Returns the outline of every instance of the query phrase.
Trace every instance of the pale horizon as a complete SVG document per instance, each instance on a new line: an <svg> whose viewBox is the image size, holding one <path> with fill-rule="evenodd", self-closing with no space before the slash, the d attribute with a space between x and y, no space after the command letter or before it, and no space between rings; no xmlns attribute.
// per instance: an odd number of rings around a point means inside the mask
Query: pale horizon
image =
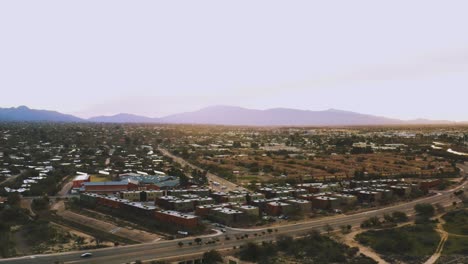
<svg viewBox="0 0 468 264"><path fill-rule="evenodd" d="M204 1L157 2L95 1L64 2L60 1L5 1L0 3L0 30L2 37L0 44L0 107L4 108L25 105L31 108L53 110L85 118L123 113L155 117L196 110L213 105L228 105L255 109L288 108L317 111L331 108L405 120L421 118L436 120L468 121L468 111L463 110L468 93L468 36L466 32L468 3L461 1L440 2L436 1L397 1L385 2L365 1L341 2L297 1L293 2L271 1L238 1L234 2Z"/></svg>

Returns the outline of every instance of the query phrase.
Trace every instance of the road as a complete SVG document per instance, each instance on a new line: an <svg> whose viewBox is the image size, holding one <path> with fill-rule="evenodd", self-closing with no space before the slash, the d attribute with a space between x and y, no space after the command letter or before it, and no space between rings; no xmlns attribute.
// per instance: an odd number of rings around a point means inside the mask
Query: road
<svg viewBox="0 0 468 264"><path fill-rule="evenodd" d="M221 240L215 244L199 246L200 245L187 245L188 242L194 242L194 237L169 241L164 241L134 245L93 250L88 251L93 253L93 257L86 259L79 258L83 252L73 252L45 255L32 256L0 260L0 263L19 263L23 264L32 263L53 263L57 261L61 263L125 263L137 260L150 260L174 257L199 253L215 249L219 250L228 249L245 244L248 241L257 242L274 240L276 236L281 234L285 235L296 236L305 234L313 230L323 231L326 225L330 225L336 229L343 225L349 225L356 227L360 225L362 221L374 216L380 216L397 211L402 211L410 214L414 214L414 206L419 203L429 203L434 204L438 203L446 206L451 205L454 200L453 192L464 187L468 184L464 181L461 185L451 190L441 192L434 196L426 197L406 203L366 212L349 215L339 215L300 223L296 223L275 227L279 231L268 234L268 228L250 229L243 229L227 228L227 234L218 234L202 237L203 242L216 238ZM249 234L249 238L237 240L235 237L240 235ZM182 247L177 246L179 242L185 243ZM230 241L224 239L226 235L230 237ZM267 234L261 235L263 232Z"/></svg>
<svg viewBox="0 0 468 264"><path fill-rule="evenodd" d="M241 190L245 190L244 188L231 182L220 177L210 172L207 173L208 182L211 188L216 191L223 191L225 192L230 191ZM174 162L178 163L183 167L187 166L193 169L199 170L203 171L203 169L188 162L182 158L174 155L164 148L158 147L158 150L165 156L172 158ZM218 184L214 184L215 182L220 183Z"/></svg>

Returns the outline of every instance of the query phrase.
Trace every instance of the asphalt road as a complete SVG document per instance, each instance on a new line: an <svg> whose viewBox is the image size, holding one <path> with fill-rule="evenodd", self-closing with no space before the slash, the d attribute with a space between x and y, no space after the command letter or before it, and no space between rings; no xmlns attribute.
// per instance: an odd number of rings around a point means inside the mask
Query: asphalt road
<svg viewBox="0 0 468 264"><path fill-rule="evenodd" d="M203 243L215 238L221 240L215 244L205 245L195 245L194 238L190 238L168 241L163 241L151 243L94 250L90 250L93 254L92 258L80 259L80 255L85 252L73 252L45 255L40 255L0 260L0 263L35 263L53 263L57 261L61 263L127 263L137 260L150 260L194 254L204 252L213 249L221 250L224 249L232 249L233 246L239 246L244 244L248 241L260 242L274 240L277 235L284 234L295 236L305 234L313 230L324 231L324 227L328 224L337 229L343 225L359 226L361 222L373 216L379 216L396 211L402 211L412 215L414 212L414 206L419 203L427 203L449 205L456 199L453 194L454 191L465 187L466 182L452 190L441 192L434 196L426 197L406 203L366 212L349 215L340 215L304 222L275 227L278 231L268 235L268 228L254 229L241 229L227 228L227 234L218 234L202 237ZM248 233L250 238L237 240L235 236L240 236ZM177 245L181 240L184 244L181 248ZM260 235L263 231L267 234L255 237L254 234ZM187 242L193 242L194 245L189 246ZM230 237L230 240L225 240L226 235Z"/></svg>
<svg viewBox="0 0 468 264"><path fill-rule="evenodd" d="M207 175L208 181L209 179L209 184L212 189L216 191L223 191L225 192L239 190L245 190L244 188L231 182L220 177L208 171ZM182 166L184 167L187 166L193 169L195 169L203 171L204 170L188 162L180 157L174 155L167 150L163 148L159 147L158 149L163 155L171 158ZM216 182L220 184L218 185L213 183Z"/></svg>

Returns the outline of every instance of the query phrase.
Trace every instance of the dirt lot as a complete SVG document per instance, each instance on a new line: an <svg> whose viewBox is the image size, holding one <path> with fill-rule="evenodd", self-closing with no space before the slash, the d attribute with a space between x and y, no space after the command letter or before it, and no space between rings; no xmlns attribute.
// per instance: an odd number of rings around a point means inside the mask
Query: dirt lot
<svg viewBox="0 0 468 264"><path fill-rule="evenodd" d="M143 243L156 241L161 239L161 237L155 234L150 233L142 230L131 229L127 227L122 227L112 223L100 220L86 216L75 213L65 209L63 201L61 201L54 205L53 210L57 210L57 214L62 217L68 220L97 229L116 235L122 237L139 242Z"/></svg>

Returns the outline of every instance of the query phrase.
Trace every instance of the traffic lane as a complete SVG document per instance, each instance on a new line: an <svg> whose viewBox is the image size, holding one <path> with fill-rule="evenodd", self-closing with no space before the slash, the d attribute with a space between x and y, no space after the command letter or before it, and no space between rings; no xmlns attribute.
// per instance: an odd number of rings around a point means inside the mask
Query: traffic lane
<svg viewBox="0 0 468 264"><path fill-rule="evenodd" d="M308 222L275 227L277 228L279 233L287 232L288 233L298 233L312 230L315 228L323 228L326 224L330 224L334 226L345 224L359 225L361 222L369 217L380 215L386 213L390 213L394 211L399 211L412 212L415 204L423 202L427 200L432 203L451 203L450 193L446 193L439 195L425 198L405 204L395 206L388 208L384 208L369 212L365 212L353 215L345 215L331 219L329 218ZM100 256L105 256L109 255L132 254L132 258L134 251L144 251L150 248L155 249L164 249L164 247L173 247L172 243L176 244L180 241L187 243L193 241L193 237L189 239L177 240L146 244L142 244L116 248L89 251ZM80 252L73 253L67 253L52 255L47 255L43 257L37 256L34 260L27 257L18 260L10 259L8 263L50 263L57 260L64 261L77 261L82 259L78 259ZM252 234L256 232L267 231L268 227L263 229L251 230L230 230L229 235L232 235L246 233ZM224 235L219 235L217 236L210 236L213 237L221 237ZM38 262L43 260L44 257L45 262ZM136 255L141 255L141 253L136 253ZM174 256L178 256L176 252Z"/></svg>

